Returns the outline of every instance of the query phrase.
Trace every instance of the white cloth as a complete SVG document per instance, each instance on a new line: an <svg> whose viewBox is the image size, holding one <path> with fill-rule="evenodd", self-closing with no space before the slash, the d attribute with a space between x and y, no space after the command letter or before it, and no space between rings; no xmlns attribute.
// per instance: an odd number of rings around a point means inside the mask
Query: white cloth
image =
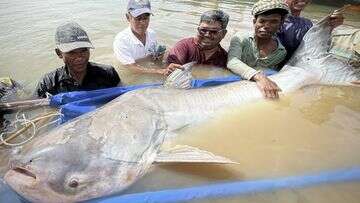
<svg viewBox="0 0 360 203"><path fill-rule="evenodd" d="M115 38L113 44L113 50L116 58L124 65L131 64L135 63L135 60L146 57L146 56L150 54L150 53L149 49L157 44L156 35L154 31L152 29L148 28L146 32L146 40L145 47L138 38L132 32L130 27L129 27L124 30L118 33Z"/></svg>

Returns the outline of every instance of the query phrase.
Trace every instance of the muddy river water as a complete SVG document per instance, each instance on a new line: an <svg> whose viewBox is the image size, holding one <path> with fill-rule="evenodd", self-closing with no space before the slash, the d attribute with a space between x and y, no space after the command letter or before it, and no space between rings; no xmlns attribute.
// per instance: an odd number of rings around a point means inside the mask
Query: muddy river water
<svg viewBox="0 0 360 203"><path fill-rule="evenodd" d="M182 131L179 136L165 145L170 146L178 144L194 146L230 158L240 164L223 166L215 165L166 165L156 166L138 182L124 192L129 193L196 186L229 181L242 181L285 177L360 166L360 87L312 86L300 90L290 95L282 96L278 102L264 101L243 105L235 109L230 109L212 120ZM121 77L128 84L158 81L162 78L144 77L130 74L115 61L112 50L113 39L117 32L127 27L125 16L126 0L105 1L37 0L33 1L0 1L0 77L9 76L25 85L26 89L31 92L41 75L61 65L54 52L54 32L56 27L63 22L73 20L81 24L88 32L96 49L92 51L91 61L115 65ZM226 49L229 44L229 39L238 30L248 32L252 29L250 11L253 1L245 0L208 1L196 0L178 0L168 1L152 0L154 14L151 18L151 27L156 31L161 42L169 47L181 38L194 35L200 14L206 10L219 8L224 10L230 14L229 32L222 43ZM199 202L341 202L360 202L360 182L347 182L342 183L317 185L298 189L285 189L221 199L204 200ZM315 20L337 7L313 3L307 9L304 15ZM197 78L230 74L216 69L198 69L195 74ZM360 27L360 16L353 13L347 13L345 24ZM0 188L1 196L9 193Z"/></svg>

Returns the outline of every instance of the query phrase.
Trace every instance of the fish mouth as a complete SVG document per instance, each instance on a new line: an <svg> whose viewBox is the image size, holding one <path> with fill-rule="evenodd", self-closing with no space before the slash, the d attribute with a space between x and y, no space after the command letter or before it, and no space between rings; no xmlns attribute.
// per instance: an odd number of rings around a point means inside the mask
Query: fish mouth
<svg viewBox="0 0 360 203"><path fill-rule="evenodd" d="M14 168L10 170L5 174L4 178L7 183L11 186L20 185L31 187L32 187L39 181L37 175L32 172L29 169L21 167L14 167Z"/></svg>
<svg viewBox="0 0 360 203"><path fill-rule="evenodd" d="M29 177L35 179L35 180L37 179L36 175L29 170L25 168L21 167L14 167L16 168L11 169L15 172L22 175L23 176Z"/></svg>

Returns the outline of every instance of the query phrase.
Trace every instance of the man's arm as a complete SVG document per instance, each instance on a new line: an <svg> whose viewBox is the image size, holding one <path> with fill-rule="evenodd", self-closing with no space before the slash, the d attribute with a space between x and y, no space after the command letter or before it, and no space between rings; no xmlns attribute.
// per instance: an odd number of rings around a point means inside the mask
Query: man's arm
<svg viewBox="0 0 360 203"><path fill-rule="evenodd" d="M252 80L255 81L260 90L265 97L270 99L274 99L279 97L278 92L280 89L275 82L272 81L260 71L256 70L248 65L241 61L242 52L244 45L239 37L235 36L234 36L230 44L228 56L228 61L227 65L230 70L244 78L248 80Z"/></svg>
<svg viewBox="0 0 360 203"><path fill-rule="evenodd" d="M228 54L228 58L227 67L233 72L248 80L249 80L256 74L260 72L249 66L241 60L242 55L242 51L245 45L239 37L235 35L231 40L231 41Z"/></svg>
<svg viewBox="0 0 360 203"><path fill-rule="evenodd" d="M47 97L47 93L53 94L54 89L54 85L52 80L51 79L47 73L46 75L44 75L38 83L36 88L35 91L34 95L41 98L45 98Z"/></svg>
<svg viewBox="0 0 360 203"><path fill-rule="evenodd" d="M188 45L189 41L193 40L191 39L187 38L189 39L185 39L181 40L174 45L170 50L166 59L166 63L169 64L178 64L182 65L187 63L190 62L188 58L189 52L190 47Z"/></svg>
<svg viewBox="0 0 360 203"><path fill-rule="evenodd" d="M166 76L170 74L174 69L170 67L162 68L145 68L140 65L136 63L132 63L134 64L129 64L125 65L125 67L131 70L136 73L142 73L155 74L164 75Z"/></svg>
<svg viewBox="0 0 360 203"><path fill-rule="evenodd" d="M331 14L329 21L330 27L333 29L343 24L344 20L344 18L343 14L339 13L338 14L336 13L332 15Z"/></svg>
<svg viewBox="0 0 360 203"><path fill-rule="evenodd" d="M252 77L252 80L254 80L262 93L266 98L271 99L275 99L279 98L278 92L282 90L277 86L277 84L271 80L264 74L260 72L261 73L258 73Z"/></svg>
<svg viewBox="0 0 360 203"><path fill-rule="evenodd" d="M173 67L159 68L146 68L140 65L139 63L152 60L150 55L140 59L135 60L131 55L131 51L129 47L129 46L118 40L115 40L113 45L114 53L119 62L125 66L125 67L134 72L137 73L157 74L166 76L170 74L174 69Z"/></svg>
<svg viewBox="0 0 360 203"><path fill-rule="evenodd" d="M360 80L356 80L358 81L352 81L351 83L356 85L360 85Z"/></svg>
<svg viewBox="0 0 360 203"><path fill-rule="evenodd" d="M110 83L111 87L113 87L120 86L121 84L121 80L117 72L113 66L111 66L110 71L108 71L109 79L111 82L110 81L111 85Z"/></svg>
<svg viewBox="0 0 360 203"><path fill-rule="evenodd" d="M166 58L166 64L167 64L166 68L168 71L168 75L176 69L182 69L182 67L181 66L189 62L192 62L188 59L189 51L190 47L188 45L189 41L193 39L187 38L189 39L185 39L181 40L174 45L170 50Z"/></svg>

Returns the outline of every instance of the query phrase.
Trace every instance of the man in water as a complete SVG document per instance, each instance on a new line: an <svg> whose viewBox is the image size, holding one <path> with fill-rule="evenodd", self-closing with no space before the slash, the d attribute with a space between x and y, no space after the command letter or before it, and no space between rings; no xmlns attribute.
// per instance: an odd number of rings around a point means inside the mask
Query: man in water
<svg viewBox="0 0 360 203"><path fill-rule="evenodd" d="M252 13L254 17L253 21L254 27L254 33L250 34L241 32L236 33L231 40L229 51L228 62L227 64L228 68L245 79L255 81L263 94L267 98L273 99L278 98L278 91L280 91L279 87L262 72L262 69L269 68L276 69L279 64L285 59L286 51L284 47L276 36L276 34L282 23L288 13L288 6L281 0L261 0L253 5Z"/></svg>
<svg viewBox="0 0 360 203"><path fill-rule="evenodd" d="M302 11L304 10L306 6L310 4L311 0L283 0L288 6L290 10L290 14L285 18L284 22L279 31L277 35L282 43L286 49L287 53L286 57L281 66L282 66L289 60L300 44L304 36L309 29L313 26L312 22L308 19L300 16ZM331 16L330 23L331 27L334 28L342 24L343 24L344 18L342 14L335 14Z"/></svg>
<svg viewBox="0 0 360 203"><path fill-rule="evenodd" d="M129 23L129 27L122 31L117 34L114 40L113 45L113 50L116 57L119 62L127 68L135 72L140 73L146 73L164 75L169 75L177 67L155 68L145 68L137 63L148 60L152 58L152 54L151 50L155 50L158 45L155 32L149 28L150 19L151 13L152 15L150 0L129 0L127 7L126 19Z"/></svg>
<svg viewBox="0 0 360 203"><path fill-rule="evenodd" d="M115 87L120 83L120 79L115 69L111 66L89 62L90 53L89 49L94 48L87 34L81 26L74 22L70 22L58 27L56 31L55 38L56 46L55 51L58 57L63 60L64 64L65 65L49 73L45 74L38 84L36 90L37 97L46 97L47 93L54 95L63 92L86 90L92 90L104 88Z"/></svg>
<svg viewBox="0 0 360 203"><path fill-rule="evenodd" d="M173 66L177 67L190 62L195 61L199 64L202 64L226 68L227 56L227 52L221 47L220 42L225 36L227 32L226 28L229 20L229 16L224 12L220 10L212 10L204 13L201 16L199 25L197 29L198 33L197 36L183 39L176 43L170 51L166 61L169 67Z"/></svg>

